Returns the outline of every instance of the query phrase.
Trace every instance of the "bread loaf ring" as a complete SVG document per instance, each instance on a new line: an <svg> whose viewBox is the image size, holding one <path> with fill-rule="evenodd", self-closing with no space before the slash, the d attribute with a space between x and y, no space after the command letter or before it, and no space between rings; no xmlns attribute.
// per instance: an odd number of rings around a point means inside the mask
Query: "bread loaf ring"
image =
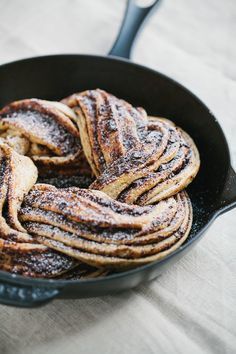
<svg viewBox="0 0 236 354"><path fill-rule="evenodd" d="M187 239L192 223L192 209L190 200L185 189L197 174L200 164L199 153L193 141L188 134L169 120L158 117L148 116L143 108L135 108L130 104L102 90L98 89L85 91L68 97L60 103L34 99L28 99L12 103L0 111L0 136L1 168L0 181L1 201L0 246L1 252L0 269L37 277L61 277L70 279L88 276L104 276L111 270L123 270L161 259L176 250ZM65 188L58 188L50 184L36 183L37 171L34 162L38 168L41 175L48 175L53 170L55 175L69 175L76 176L85 166L94 180L87 189L72 186Z"/></svg>

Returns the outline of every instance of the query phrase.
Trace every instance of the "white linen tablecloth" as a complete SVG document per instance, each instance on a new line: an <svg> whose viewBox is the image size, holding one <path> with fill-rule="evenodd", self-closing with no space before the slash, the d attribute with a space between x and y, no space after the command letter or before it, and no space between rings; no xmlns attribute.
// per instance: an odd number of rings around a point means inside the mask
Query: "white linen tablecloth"
<svg viewBox="0 0 236 354"><path fill-rule="evenodd" d="M15 354L20 353L24 354L99 353L105 354L127 353L132 354L159 353L163 354L180 353L232 353L236 352L236 222L235 210L217 219L201 242L183 259L159 278L134 290L117 295L81 300L57 300L40 309L29 310L0 306L0 353ZM174 78L186 86L201 98L215 114L222 126L230 144L233 166L236 161L236 64L236 47L235 43L236 29L236 0L181 0L175 1L165 0L147 24L136 45L133 55L135 61L156 69ZM119 0L0 0L0 63L31 56L54 53L107 53L118 31L126 2Z"/></svg>

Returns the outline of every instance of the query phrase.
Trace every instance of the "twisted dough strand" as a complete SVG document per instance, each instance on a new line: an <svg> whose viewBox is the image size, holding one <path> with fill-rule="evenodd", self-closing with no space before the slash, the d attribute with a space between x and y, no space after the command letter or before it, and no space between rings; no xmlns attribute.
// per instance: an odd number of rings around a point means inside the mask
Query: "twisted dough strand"
<svg viewBox="0 0 236 354"><path fill-rule="evenodd" d="M72 268L76 263L73 259L37 243L34 239L21 225L18 219L18 211L23 199L24 195L27 194L36 181L37 177L37 170L32 161L27 157L20 155L12 150L9 146L2 144L0 147L0 158L1 162L0 177L0 269L28 276L53 277L58 275Z"/></svg>
<svg viewBox="0 0 236 354"><path fill-rule="evenodd" d="M40 174L45 174L48 169L55 169L60 170L66 167L68 174L75 173L79 160L82 151L79 136L79 132L75 124L77 117L71 109L62 103L35 99L27 99L14 102L4 108L0 112L0 139L22 155L27 155L35 162L39 169Z"/></svg>
<svg viewBox="0 0 236 354"><path fill-rule="evenodd" d="M196 175L200 164L199 154L194 143L188 134L167 119L156 117L148 117L143 108L136 108L124 101L104 91L97 89L75 94L65 99L61 103L32 99L15 102L0 111L0 156L1 160L0 171L0 269L36 277L62 277L66 279L106 275L108 269L126 269L161 259L174 251L187 239L192 223L192 209L190 200L184 189ZM96 178L87 190L76 187L58 188L48 184L35 184L37 177L37 170L32 161L35 162L41 174L46 174L53 170L58 174L77 174L82 166L86 166L85 156Z"/></svg>
<svg viewBox="0 0 236 354"><path fill-rule="evenodd" d="M20 218L24 226L39 242L93 266L102 267L123 268L147 263L161 258L171 252L186 239L192 219L191 205L185 192L182 192L175 197L171 197L162 201L156 205L141 207L133 205L129 205L115 201L102 192L85 190L76 188L60 189L50 186L36 184L25 199L24 204L20 212Z"/></svg>
<svg viewBox="0 0 236 354"><path fill-rule="evenodd" d="M113 198L127 203L144 205L154 203L175 194L187 186L197 174L200 163L198 151L188 134L166 119L154 117L148 117L143 109L136 109L127 103L101 90L94 90L76 94L62 101L73 107L79 118L78 123L80 129L81 141L87 159L97 178L90 188L101 190Z"/></svg>

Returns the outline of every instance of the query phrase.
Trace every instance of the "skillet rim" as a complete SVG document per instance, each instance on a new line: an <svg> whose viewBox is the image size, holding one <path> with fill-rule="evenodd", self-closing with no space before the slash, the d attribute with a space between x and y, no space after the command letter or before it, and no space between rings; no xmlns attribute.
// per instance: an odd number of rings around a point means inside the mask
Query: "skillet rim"
<svg viewBox="0 0 236 354"><path fill-rule="evenodd" d="M21 285L42 286L46 286L52 288L57 288L62 289L69 285L78 285L82 283L96 284L99 282L106 282L111 280L133 275L140 272L149 270L168 261L168 260L182 252L187 248L200 239L216 218L220 214L220 210L218 208L209 215L209 221L198 231L194 237L187 241L175 251L163 259L155 261L139 267L110 275L105 277L102 277L91 279L65 280L49 279L26 277L21 275L14 274L4 271L0 271L0 280L2 280ZM15 64L26 63L30 61L44 60L48 59L68 57L74 58L78 57L83 58L113 61L122 63L126 65L132 65L135 69L148 71L150 74L159 76L163 79L170 82L171 85L175 85L177 88L182 90L200 104L206 111L217 127L221 136L227 158L228 171L230 170L231 164L231 160L229 146L223 130L217 119L209 108L191 91L183 85L172 78L156 70L129 60L129 59L112 56L107 56L91 54L83 54L65 53L63 54L53 54L30 57L9 62L4 63L0 65L0 77L1 75L1 70ZM226 181L224 187L227 185L227 179Z"/></svg>

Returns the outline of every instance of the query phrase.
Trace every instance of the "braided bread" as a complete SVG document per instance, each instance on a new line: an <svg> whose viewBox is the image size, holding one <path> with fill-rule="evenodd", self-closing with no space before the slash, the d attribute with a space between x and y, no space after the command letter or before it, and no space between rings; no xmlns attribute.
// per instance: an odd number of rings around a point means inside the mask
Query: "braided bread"
<svg viewBox="0 0 236 354"><path fill-rule="evenodd" d="M33 160L37 166L40 174L44 175L53 171L62 172L69 174L76 174L79 168L82 150L79 137L79 132L75 123L77 118L74 112L67 106L59 102L53 102L36 99L27 99L14 102L3 108L0 114L0 140L10 146L20 154L29 156Z"/></svg>
<svg viewBox="0 0 236 354"><path fill-rule="evenodd" d="M98 89L75 94L59 102L52 102L34 99L28 99L11 103L0 111L0 254L0 269L34 277L50 277L68 279L103 276L112 270L122 270L161 259L175 250L187 239L192 223L192 209L190 199L184 189L197 174L200 164L198 151L193 141L186 132L167 119L148 116L143 108L136 108L124 101L102 90ZM38 171L41 176L54 176L61 178L67 175L75 177L79 174L90 176L93 180L86 190L73 185L63 188L59 188L50 184L36 183Z"/></svg>
<svg viewBox="0 0 236 354"><path fill-rule="evenodd" d="M73 108L79 117L78 121L83 149L93 171L97 178L90 188L101 190L111 197L126 203L143 205L155 203L178 192L187 186L195 176L199 168L199 155L194 143L188 134L166 119L154 117L147 117L146 112L140 108L136 109L129 104L101 90L94 90L72 95L63 101Z"/></svg>
<svg viewBox="0 0 236 354"><path fill-rule="evenodd" d="M54 277L72 268L76 263L73 259L37 243L29 233L23 228L18 219L18 211L23 199L24 195L27 194L36 181L37 177L37 170L32 161L27 157L20 155L12 150L9 146L2 144L0 147L0 159L1 163L0 172L0 269L24 275L42 277Z"/></svg>

